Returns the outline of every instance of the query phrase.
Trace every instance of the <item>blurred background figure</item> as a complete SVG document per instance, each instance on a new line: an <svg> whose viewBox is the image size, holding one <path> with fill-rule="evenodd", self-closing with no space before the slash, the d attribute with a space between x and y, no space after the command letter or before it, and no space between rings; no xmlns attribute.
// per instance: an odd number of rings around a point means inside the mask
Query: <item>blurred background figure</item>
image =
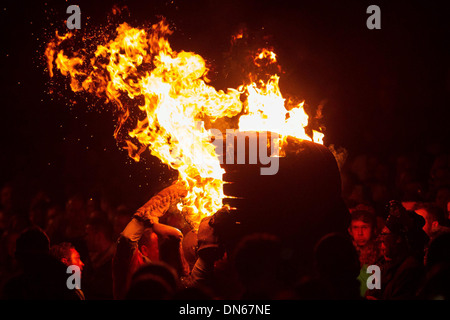
<svg viewBox="0 0 450 320"><path fill-rule="evenodd" d="M113 219L114 238L117 239L120 235L120 234L125 228L131 219L134 212L126 206L124 205L120 205L115 212Z"/></svg>
<svg viewBox="0 0 450 320"><path fill-rule="evenodd" d="M423 285L420 289L418 296L419 299L436 300L446 300L450 299L450 233L445 233L437 236L430 244L428 248L426 263L426 276Z"/></svg>
<svg viewBox="0 0 450 320"><path fill-rule="evenodd" d="M236 247L233 259L236 270L239 280L243 287L241 299L245 300L258 299L279 299L282 293L287 290L287 286L292 284L292 280L284 267L281 242L276 236L264 233L260 234L256 233L244 237Z"/></svg>
<svg viewBox="0 0 450 320"><path fill-rule="evenodd" d="M148 262L137 269L132 275L129 288L127 290L125 297L126 300L171 300L179 289L178 276L175 270L167 264L162 262Z"/></svg>
<svg viewBox="0 0 450 320"><path fill-rule="evenodd" d="M447 219L450 219L450 186L444 186L437 189L435 200L436 205L446 212L446 215Z"/></svg>
<svg viewBox="0 0 450 320"><path fill-rule="evenodd" d="M352 242L351 238L345 235L337 233L330 233L321 238L315 246L314 257L316 275L318 278L319 288L322 293L321 299L344 300L360 300L360 284L358 280L358 276L360 272L360 264L358 254Z"/></svg>
<svg viewBox="0 0 450 320"><path fill-rule="evenodd" d="M395 201L390 201L390 214L386 220L386 224L380 234L381 251L382 256L376 264L381 268L381 289L368 290L366 294L369 298L373 298L387 300L407 300L416 298L419 287L424 278L425 273L424 266L424 262L425 248L429 239L423 229L425 222L421 216L412 211L406 211L404 207L399 203Z"/></svg>
<svg viewBox="0 0 450 320"><path fill-rule="evenodd" d="M86 207L86 202L81 194L75 194L69 198L66 202L65 211L65 218L67 221L67 227L65 233L65 238L69 241L75 244L76 242L80 241L84 238L86 225L88 221L88 215Z"/></svg>
<svg viewBox="0 0 450 320"><path fill-rule="evenodd" d="M34 196L31 202L29 212L29 218L31 225L35 225L39 227L44 230L47 228L47 224L48 220L47 217L47 213L51 203L49 196L43 191L40 191Z"/></svg>
<svg viewBox="0 0 450 320"><path fill-rule="evenodd" d="M101 216L93 216L87 223L85 228L86 232L85 239L89 255L86 264L86 269L83 287L87 300L113 299L112 261L116 248L116 244L113 237L113 226L109 219Z"/></svg>

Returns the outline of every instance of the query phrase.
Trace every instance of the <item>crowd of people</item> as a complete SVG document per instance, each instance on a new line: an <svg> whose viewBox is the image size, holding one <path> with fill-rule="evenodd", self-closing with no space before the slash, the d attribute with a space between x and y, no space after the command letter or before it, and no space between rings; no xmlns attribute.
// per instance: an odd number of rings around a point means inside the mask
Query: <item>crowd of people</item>
<svg viewBox="0 0 450 320"><path fill-rule="evenodd" d="M430 149L418 156L406 154L384 159L368 154L350 155L340 167L342 186L342 196L348 208L350 218L347 233L327 233L316 243L311 257L314 267L310 273L295 273L286 264L290 254L277 234L255 233L244 235L232 249L227 247L220 236L221 223L229 213L229 208L225 207L212 216L203 219L196 231L172 205L171 200L183 192L179 185L172 185L162 190L137 209L75 194L65 199L63 207L42 190L34 195L26 212L16 210L15 184L4 182L1 191L0 224L0 286L2 299L71 299L75 300L196 299L372 299L384 300L405 299L450 299L450 226L449 222L450 190L450 156L441 150ZM67 286L67 267L76 265L81 273L81 285L74 290ZM373 271L373 266L379 267L380 275Z"/></svg>

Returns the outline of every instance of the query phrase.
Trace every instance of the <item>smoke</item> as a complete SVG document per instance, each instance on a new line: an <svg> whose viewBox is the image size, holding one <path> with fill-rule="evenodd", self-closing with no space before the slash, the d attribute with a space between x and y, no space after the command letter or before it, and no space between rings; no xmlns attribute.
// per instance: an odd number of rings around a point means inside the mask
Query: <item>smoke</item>
<svg viewBox="0 0 450 320"><path fill-rule="evenodd" d="M342 169L347 159L348 155L348 151L343 147L337 147L337 148L332 144L327 148L331 151L335 158L338 165L339 171L342 172Z"/></svg>

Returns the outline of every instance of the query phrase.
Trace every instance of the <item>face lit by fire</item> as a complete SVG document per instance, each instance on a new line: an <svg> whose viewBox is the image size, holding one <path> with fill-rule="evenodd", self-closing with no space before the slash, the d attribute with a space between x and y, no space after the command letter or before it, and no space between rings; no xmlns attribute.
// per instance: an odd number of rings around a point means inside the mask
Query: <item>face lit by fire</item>
<svg viewBox="0 0 450 320"><path fill-rule="evenodd" d="M64 258L62 258L62 262L67 266L74 265L78 266L80 269L80 271L82 271L84 267L84 264L81 259L79 252L74 248L70 248L69 256Z"/></svg>
<svg viewBox="0 0 450 320"><path fill-rule="evenodd" d="M349 228L349 232L358 247L364 247L372 238L373 232L372 225L361 220L353 220Z"/></svg>

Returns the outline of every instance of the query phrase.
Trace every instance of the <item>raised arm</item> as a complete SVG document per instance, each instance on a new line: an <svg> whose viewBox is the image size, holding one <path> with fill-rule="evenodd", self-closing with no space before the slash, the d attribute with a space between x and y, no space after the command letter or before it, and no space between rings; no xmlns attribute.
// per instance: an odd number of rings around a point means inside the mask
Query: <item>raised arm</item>
<svg viewBox="0 0 450 320"><path fill-rule="evenodd" d="M117 241L116 251L113 262L114 295L117 300L123 298L127 287L128 276L130 272L130 265L133 258L138 252L138 244L146 228L151 228L161 239L174 240L169 242L180 244L176 247L181 247L181 242L183 237L182 233L178 229L158 223L159 217L163 216L169 208L172 203L184 195L184 190L177 183L162 190L136 211L132 218L120 235ZM182 254L181 250L177 250L176 255ZM176 260L183 261L182 257Z"/></svg>
<svg viewBox="0 0 450 320"><path fill-rule="evenodd" d="M122 233L123 236L133 241L139 241L146 227L152 227L155 232L158 236L179 238L182 234L177 229L167 226L162 225L158 223L159 217L163 216L167 211L172 203L179 200L180 198L185 196L186 190L179 184L174 184L162 190L137 210L129 224L126 227Z"/></svg>

